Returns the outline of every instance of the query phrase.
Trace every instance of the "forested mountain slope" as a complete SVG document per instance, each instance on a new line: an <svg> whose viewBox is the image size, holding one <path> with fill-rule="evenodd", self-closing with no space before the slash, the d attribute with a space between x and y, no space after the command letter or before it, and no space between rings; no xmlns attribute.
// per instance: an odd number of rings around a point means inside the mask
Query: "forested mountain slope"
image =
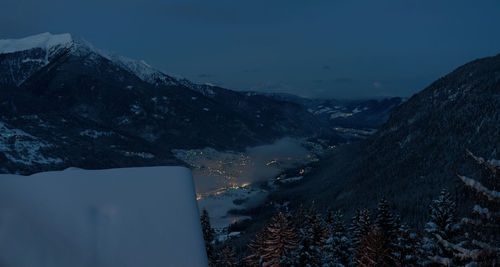
<svg viewBox="0 0 500 267"><path fill-rule="evenodd" d="M498 158L500 147L500 55L473 61L458 68L449 74L439 79L398 107L394 109L388 121L372 136L361 143L346 145L319 163L314 173L298 185L275 195L278 200L289 199L297 204L315 200L317 205L343 209L350 215L354 209L361 207L374 207L383 194L398 209L402 216L412 223L422 223L426 217L430 200L436 196L441 188L446 187L453 191L462 191L456 173L472 175L478 170L466 155L466 148L477 155L487 158ZM461 201L465 198L461 197L457 200Z"/></svg>

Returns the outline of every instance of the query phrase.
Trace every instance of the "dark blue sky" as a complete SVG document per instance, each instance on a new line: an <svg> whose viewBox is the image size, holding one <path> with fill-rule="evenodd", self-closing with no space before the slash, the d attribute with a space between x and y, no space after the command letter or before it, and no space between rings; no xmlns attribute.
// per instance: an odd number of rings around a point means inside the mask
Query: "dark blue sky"
<svg viewBox="0 0 500 267"><path fill-rule="evenodd" d="M422 89L438 78L470 60L500 53L500 1L422 0L368 0L364 1L352 0L300 1L288 0L246 1L226 0L176 1L142 0L93 0L79 1L57 0L0 0L0 38L16 38L43 32L62 33L67 32L86 39L97 47L130 57L140 59L168 73L178 74L197 82L208 82L232 89L245 90L263 90L294 93L305 96L350 98L393 95L408 96Z"/></svg>

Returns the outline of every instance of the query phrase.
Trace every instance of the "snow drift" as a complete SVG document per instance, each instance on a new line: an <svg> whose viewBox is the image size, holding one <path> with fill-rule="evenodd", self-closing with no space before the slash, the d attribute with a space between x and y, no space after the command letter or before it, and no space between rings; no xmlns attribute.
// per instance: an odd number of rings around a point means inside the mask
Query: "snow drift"
<svg viewBox="0 0 500 267"><path fill-rule="evenodd" d="M207 262L192 178L189 169L181 167L146 167L100 170L68 169L64 171L39 173L31 176L0 175L0 266L206 266Z"/></svg>

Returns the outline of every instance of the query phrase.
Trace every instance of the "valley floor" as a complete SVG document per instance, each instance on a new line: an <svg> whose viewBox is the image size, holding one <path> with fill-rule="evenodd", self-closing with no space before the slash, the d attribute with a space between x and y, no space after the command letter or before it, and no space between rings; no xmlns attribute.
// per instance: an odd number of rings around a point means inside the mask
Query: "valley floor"
<svg viewBox="0 0 500 267"><path fill-rule="evenodd" d="M273 189L275 181L288 182L299 180L306 170L300 167L309 163L317 161L319 156L326 152L336 148L325 143L307 141L302 139L284 138L272 144L248 148L245 152L219 151L209 148L194 150L173 150L174 154L181 160L185 162L191 167L197 194L198 205L200 210L206 209L210 213L212 225L217 229L221 230L236 222L249 218L251 217L239 215L234 211L251 209L262 204L267 198L269 191Z"/></svg>

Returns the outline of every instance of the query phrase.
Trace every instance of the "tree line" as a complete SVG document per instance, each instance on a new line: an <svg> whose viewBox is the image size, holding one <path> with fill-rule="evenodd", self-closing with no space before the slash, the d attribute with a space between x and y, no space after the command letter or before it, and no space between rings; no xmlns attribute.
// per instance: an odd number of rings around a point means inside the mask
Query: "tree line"
<svg viewBox="0 0 500 267"><path fill-rule="evenodd" d="M293 211L285 209L278 211L264 228L259 231L248 245L249 255L239 260L228 243L216 252L214 246L214 233L209 221L208 213L204 210L201 219L210 266L318 266L326 267L337 266L500 266L500 161L480 158L467 151L468 155L478 164L482 174L481 181L460 175L458 177L466 187L474 192L474 205L468 218L458 218L456 214L456 205L451 194L444 188L429 207L429 219L420 233L412 231L390 207L390 203L382 196L376 210L361 209L357 211L347 226L341 211L328 211L322 215L313 204L308 207L301 206Z"/></svg>

